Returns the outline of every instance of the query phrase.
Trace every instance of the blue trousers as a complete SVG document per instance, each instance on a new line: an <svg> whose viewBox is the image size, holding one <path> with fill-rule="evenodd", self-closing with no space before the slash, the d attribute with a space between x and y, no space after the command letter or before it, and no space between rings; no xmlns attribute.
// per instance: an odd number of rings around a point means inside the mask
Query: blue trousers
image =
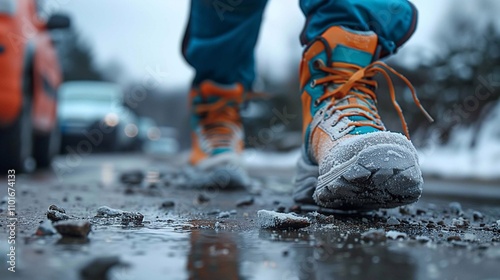
<svg viewBox="0 0 500 280"><path fill-rule="evenodd" d="M222 84L242 83L247 89L251 89L255 76L254 50L258 36L264 10L267 0L191 0L190 18L185 34L182 48L183 54L188 63L197 71L193 82L195 86L203 80L209 79ZM417 20L417 11L414 5L406 0L300 0L300 7L306 18L306 22L300 38L302 44L306 45L330 27L341 25L352 29L366 31L371 30L377 33L382 50L382 57L395 53L398 47L408 40L416 28Z"/></svg>

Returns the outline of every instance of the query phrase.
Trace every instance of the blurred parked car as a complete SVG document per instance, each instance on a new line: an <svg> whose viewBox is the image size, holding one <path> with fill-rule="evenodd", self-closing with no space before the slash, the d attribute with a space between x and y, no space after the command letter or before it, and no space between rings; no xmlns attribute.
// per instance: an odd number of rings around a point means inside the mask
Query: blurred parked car
<svg viewBox="0 0 500 280"><path fill-rule="evenodd" d="M21 171L26 168L31 158L35 159L39 167L45 167L50 165L52 157L56 154L59 148L59 137L56 113L57 90L62 80L60 68L49 31L54 29L70 27L70 19L63 15L53 15L46 21L38 17L38 7L35 0L0 0L0 148L0 168L13 168Z"/></svg>
<svg viewBox="0 0 500 280"><path fill-rule="evenodd" d="M59 92L59 120L63 141L62 152L69 152L67 146L73 146L74 152L109 151L115 151L129 149L134 145L135 139L138 135L139 131L137 126L138 120L136 115L128 108L123 105L123 92L120 87L113 83L93 81L75 81L73 82L67 82L62 85Z"/></svg>

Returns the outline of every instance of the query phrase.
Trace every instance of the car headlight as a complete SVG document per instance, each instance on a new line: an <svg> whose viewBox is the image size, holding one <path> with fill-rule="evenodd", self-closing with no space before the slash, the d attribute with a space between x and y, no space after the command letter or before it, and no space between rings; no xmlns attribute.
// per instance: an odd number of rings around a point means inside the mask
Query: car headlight
<svg viewBox="0 0 500 280"><path fill-rule="evenodd" d="M114 127L118 125L119 121L119 118L117 114L113 113L109 113L105 116L104 121L104 122L107 126L112 127Z"/></svg>
<svg viewBox="0 0 500 280"><path fill-rule="evenodd" d="M153 127L148 130L147 135L148 139L152 141L156 141L160 139L161 137L161 131L157 127Z"/></svg>
<svg viewBox="0 0 500 280"><path fill-rule="evenodd" d="M137 136L139 131L138 132L138 127L134 124L127 124L124 129L125 135L131 138L135 137Z"/></svg>

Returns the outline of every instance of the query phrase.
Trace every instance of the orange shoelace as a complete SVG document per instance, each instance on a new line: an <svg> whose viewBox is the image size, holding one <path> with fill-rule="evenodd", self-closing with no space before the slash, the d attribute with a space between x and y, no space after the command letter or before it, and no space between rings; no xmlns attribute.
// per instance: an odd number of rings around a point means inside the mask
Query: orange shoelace
<svg viewBox="0 0 500 280"><path fill-rule="evenodd" d="M231 100L222 98L214 103L206 104L200 104L196 105L195 110L196 114L200 115L204 115L200 122L200 123L203 128L203 133L208 141L210 142L213 148L217 147L226 146L231 143L235 132L233 128L239 125L240 120L237 105L230 105L230 103L240 104L241 100Z"/></svg>
<svg viewBox="0 0 500 280"><path fill-rule="evenodd" d="M397 101L393 82L388 72L392 73L401 79L406 85L410 89L414 102L429 121L433 123L433 119L423 107L420 102L417 96L414 88L408 79L383 62L377 61L364 68L352 64L337 62L330 67L326 66L321 60L316 60L314 67L317 69L329 74L328 76L313 80L311 86L332 84L336 85L340 85L332 91L326 93L315 101L317 105L330 98L330 103L326 109L344 110L351 108L361 109L366 112L349 112L340 115L338 120L351 116L361 116L375 123L350 122L348 126L370 126L384 131L381 120L376 108L368 99L376 103L376 94L372 89L377 88L377 82L372 79L376 74L382 74L387 82L392 103L400 118L403 130L407 138L410 139L408 127L401 108ZM345 98L348 95L358 99L369 105L369 107L359 104L351 104L340 106L335 106L335 101Z"/></svg>

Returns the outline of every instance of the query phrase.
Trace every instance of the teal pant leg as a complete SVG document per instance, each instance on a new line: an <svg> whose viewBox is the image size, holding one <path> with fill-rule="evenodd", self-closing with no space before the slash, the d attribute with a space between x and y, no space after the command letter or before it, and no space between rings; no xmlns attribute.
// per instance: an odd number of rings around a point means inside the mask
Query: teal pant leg
<svg viewBox="0 0 500 280"><path fill-rule="evenodd" d="M208 79L224 84L240 82L249 90L255 78L254 50L258 36L264 10L267 0L191 0L191 6L189 23L186 29L182 51L187 61L196 71L194 85ZM371 30L378 34L382 50L382 56L396 52L397 48L407 41L416 29L417 21L417 11L414 5L406 0L300 0L300 6L306 18L306 23L301 36L301 42L305 45L325 31L328 27L342 25L353 29L366 31ZM291 1L289 0L274 0L278 1Z"/></svg>
<svg viewBox="0 0 500 280"><path fill-rule="evenodd" d="M416 29L418 13L416 8L413 4L406 0L300 0L300 6L306 18L306 23L301 36L301 42L305 45L315 38L323 33L328 27L342 25L352 29L365 31L372 30L378 35L384 55L393 53L404 43L409 39Z"/></svg>
<svg viewBox="0 0 500 280"><path fill-rule="evenodd" d="M222 84L228 84L240 82L249 90L255 78L254 50L258 36L264 10L267 0L191 0L190 18L183 42L183 54L187 61L197 71L194 80L194 85L198 84L204 80L209 79Z"/></svg>

